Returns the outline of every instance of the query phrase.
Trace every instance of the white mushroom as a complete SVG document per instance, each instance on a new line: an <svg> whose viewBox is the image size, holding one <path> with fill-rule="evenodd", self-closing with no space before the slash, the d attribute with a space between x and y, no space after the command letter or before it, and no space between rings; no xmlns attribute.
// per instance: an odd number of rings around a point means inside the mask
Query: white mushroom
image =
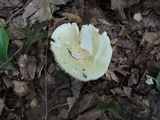
<svg viewBox="0 0 160 120"><path fill-rule="evenodd" d="M63 24L56 28L51 37L54 40L50 42L51 46L51 50L54 54L55 59L58 64L65 72L78 79L84 81L95 80L101 77L108 69L109 64L111 60L112 53L112 49L110 44L110 40L106 32L103 32L103 34L98 34L99 30L92 25L91 24L87 25L83 25L80 32L78 27L76 23L66 23L68 24Z"/></svg>

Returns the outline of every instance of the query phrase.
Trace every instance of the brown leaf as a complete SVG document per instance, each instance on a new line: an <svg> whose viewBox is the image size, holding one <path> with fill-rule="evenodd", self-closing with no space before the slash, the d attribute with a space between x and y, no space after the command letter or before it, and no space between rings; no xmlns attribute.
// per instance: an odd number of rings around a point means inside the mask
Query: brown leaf
<svg viewBox="0 0 160 120"><path fill-rule="evenodd" d="M0 115L2 115L2 111L5 105L3 100L1 98L0 101Z"/></svg>
<svg viewBox="0 0 160 120"><path fill-rule="evenodd" d="M34 14L34 18L37 18L39 21L40 22L48 20L52 18L52 12L54 12L56 11L57 8L55 5L63 5L67 3L67 2L71 0L34 0L28 4L25 9L25 11L22 16L25 19L29 17ZM51 4L53 8L52 9L55 10L55 11L53 11L51 10L51 6Z"/></svg>
<svg viewBox="0 0 160 120"><path fill-rule="evenodd" d="M118 11L120 12L121 18L122 16L125 20L126 17L124 11L125 6L126 8L126 4L124 0L111 0L111 9L116 10L114 9L118 9Z"/></svg>
<svg viewBox="0 0 160 120"><path fill-rule="evenodd" d="M13 80L9 78L5 77L1 77L3 78L3 82L4 82L7 88L9 88L13 86Z"/></svg>
<svg viewBox="0 0 160 120"><path fill-rule="evenodd" d="M16 95L20 96L24 96L28 94L29 92L29 90L26 82L18 81L14 80L13 83L14 85L13 89Z"/></svg>
<svg viewBox="0 0 160 120"><path fill-rule="evenodd" d="M17 40L26 38L25 37L25 36L22 30L22 27L17 24L12 22L7 29L7 32L10 39L13 40L14 39L15 40L16 39Z"/></svg>
<svg viewBox="0 0 160 120"><path fill-rule="evenodd" d="M101 117L101 111L98 111L94 109L91 110L86 112L80 115L79 114L77 120L96 120Z"/></svg>
<svg viewBox="0 0 160 120"><path fill-rule="evenodd" d="M139 73L140 73L139 69L134 68L132 69L131 70L131 75L128 80L128 86L131 86L137 84L137 83L140 78Z"/></svg>
<svg viewBox="0 0 160 120"><path fill-rule="evenodd" d="M18 61L18 65L20 66L20 71L22 76L21 77L22 79L26 78L24 79L28 79L28 74L30 78L33 79L34 79L37 66L36 63L36 58L33 56L28 56L25 54L23 55L21 55Z"/></svg>
<svg viewBox="0 0 160 120"><path fill-rule="evenodd" d="M125 69L125 68L129 68L129 66L127 65L121 65L117 66L113 64L110 64L110 69L113 71L115 71L122 74L122 75L126 76L130 74L131 73L126 70Z"/></svg>
<svg viewBox="0 0 160 120"><path fill-rule="evenodd" d="M109 70L106 72L106 77L110 80L114 80L115 82L119 82L117 77L114 72L113 72Z"/></svg>

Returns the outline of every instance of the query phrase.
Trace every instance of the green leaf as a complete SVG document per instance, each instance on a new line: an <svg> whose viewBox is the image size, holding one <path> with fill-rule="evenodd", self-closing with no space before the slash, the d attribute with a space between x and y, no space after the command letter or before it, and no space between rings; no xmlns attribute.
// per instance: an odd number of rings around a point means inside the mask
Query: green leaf
<svg viewBox="0 0 160 120"><path fill-rule="evenodd" d="M37 20L34 25L33 23L33 26L31 27L28 22L27 26L23 29L23 31L24 33L27 38L27 41L25 46L24 47L24 51L27 52L30 46L34 43L39 40L41 40L47 37L47 33L48 35L47 31L42 31L42 29L45 25L46 27L46 22L41 22L40 24Z"/></svg>
<svg viewBox="0 0 160 120"><path fill-rule="evenodd" d="M121 108L118 102L112 101L108 102L101 100L100 100L97 105L96 108L96 110L101 110L108 109L115 112L116 113L120 113L121 112Z"/></svg>
<svg viewBox="0 0 160 120"><path fill-rule="evenodd" d="M8 59L8 53L7 55L8 49L9 39L7 34L2 24L0 24L0 59L1 61L6 62Z"/></svg>
<svg viewBox="0 0 160 120"><path fill-rule="evenodd" d="M159 92L160 92L160 70L156 78L156 87Z"/></svg>

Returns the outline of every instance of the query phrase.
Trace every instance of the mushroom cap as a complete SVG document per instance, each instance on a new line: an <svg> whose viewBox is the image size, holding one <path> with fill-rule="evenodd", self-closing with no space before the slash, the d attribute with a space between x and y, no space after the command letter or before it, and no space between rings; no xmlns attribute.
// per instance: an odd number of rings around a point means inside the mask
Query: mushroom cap
<svg viewBox="0 0 160 120"><path fill-rule="evenodd" d="M91 24L87 25L83 25L80 32L78 27L76 23L66 23L68 24L63 24L56 28L52 34L51 38L54 40L50 42L51 46L50 48L54 55L56 61L61 68L63 70L67 73L73 77L83 81L95 80L101 77L108 69L109 64L111 60L112 53L112 49L110 44L110 40L106 32L101 33L103 34L98 34L99 30L92 25Z"/></svg>

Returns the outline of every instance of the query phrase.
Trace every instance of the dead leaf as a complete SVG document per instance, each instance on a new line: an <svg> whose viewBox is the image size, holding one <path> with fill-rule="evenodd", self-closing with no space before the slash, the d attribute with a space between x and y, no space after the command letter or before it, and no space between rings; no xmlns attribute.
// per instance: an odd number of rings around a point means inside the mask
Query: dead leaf
<svg viewBox="0 0 160 120"><path fill-rule="evenodd" d="M126 97L131 98L131 94L132 88L123 86L122 85L123 89L120 87L115 88L109 91L111 91L115 96L116 93L121 96L128 96Z"/></svg>
<svg viewBox="0 0 160 120"><path fill-rule="evenodd" d="M14 80L13 83L14 84L13 91L14 91L16 95L20 96L24 96L28 94L29 92L29 90L26 82L20 81L18 81Z"/></svg>
<svg viewBox="0 0 160 120"><path fill-rule="evenodd" d="M119 65L117 66L113 64L110 64L110 68L112 71L120 73L125 76L130 75L130 72L124 69L129 68L129 66L127 65Z"/></svg>
<svg viewBox="0 0 160 120"><path fill-rule="evenodd" d="M34 79L37 66L36 63L36 58L33 56L28 56L25 54L23 55L21 55L18 61L18 65L20 66L20 71L22 76L20 77L23 79L28 79L29 76L31 79Z"/></svg>
<svg viewBox="0 0 160 120"><path fill-rule="evenodd" d="M1 98L0 101L0 115L2 115L2 111L5 105L3 100Z"/></svg>
<svg viewBox="0 0 160 120"><path fill-rule="evenodd" d="M26 38L25 37L25 36L23 32L22 27L17 24L13 22L11 23L10 24L8 28L7 27L7 32L10 39L11 40L15 40L16 39L17 40Z"/></svg>
<svg viewBox="0 0 160 120"><path fill-rule="evenodd" d="M137 84L137 83L140 78L139 73L140 75L140 73L139 69L133 68L131 70L131 75L128 80L128 86L131 86Z"/></svg>
<svg viewBox="0 0 160 120"><path fill-rule="evenodd" d="M13 1L7 0L1 0L1 2L0 3L7 7L15 7L19 5L21 1L22 0L11 0Z"/></svg>
<svg viewBox="0 0 160 120"><path fill-rule="evenodd" d="M111 23L110 23L104 19L102 18L96 18L95 16L90 19L91 24L95 25L99 25L99 24L111 26Z"/></svg>
<svg viewBox="0 0 160 120"><path fill-rule="evenodd" d="M131 98L131 94L132 88L123 86L123 90L127 97L130 98Z"/></svg>
<svg viewBox="0 0 160 120"><path fill-rule="evenodd" d="M126 8L126 4L124 0L111 0L111 9L116 10L116 8L119 12L121 16L121 17L125 19L126 17L124 12L124 8Z"/></svg>
<svg viewBox="0 0 160 120"><path fill-rule="evenodd" d="M160 46L155 46L154 48L150 53L156 56L156 59L159 60L160 58Z"/></svg>
<svg viewBox="0 0 160 120"><path fill-rule="evenodd" d="M154 41L160 36L160 33L151 32L145 31L145 34L144 32L142 40L140 44L146 46L146 42L148 47L149 45L149 47L154 45Z"/></svg>
<svg viewBox="0 0 160 120"><path fill-rule="evenodd" d="M31 2L26 6L25 11L22 16L25 20L27 18L34 14L35 15L34 18L37 18L39 21L40 22L44 21L49 20L52 18L52 13L56 11L56 10L56 8L54 8L55 11L51 11L54 9L51 10L51 5L55 7L56 4L57 5L64 5L69 1L71 0L34 0Z"/></svg>
<svg viewBox="0 0 160 120"><path fill-rule="evenodd" d="M3 82L4 82L7 88L9 88L13 86L13 80L9 78L5 77L1 77L3 78Z"/></svg>
<svg viewBox="0 0 160 120"><path fill-rule="evenodd" d="M83 22L82 18L79 16L72 13L67 13L63 12L65 13L56 13L62 17L63 18L54 18L54 28L55 28L60 25L64 23L68 23L73 22L80 24L84 23Z"/></svg>
<svg viewBox="0 0 160 120"><path fill-rule="evenodd" d="M82 18L79 16L72 13L67 13L63 12L63 13L58 14L69 19L71 23L72 22L75 22L79 24L82 24L83 22Z"/></svg>
<svg viewBox="0 0 160 120"><path fill-rule="evenodd" d="M30 103L31 108L34 108L38 106L39 104L36 98L34 98Z"/></svg>
<svg viewBox="0 0 160 120"><path fill-rule="evenodd" d="M114 80L115 82L119 82L117 77L114 72L113 72L109 70L106 72L106 77L110 80Z"/></svg>
<svg viewBox="0 0 160 120"><path fill-rule="evenodd" d="M77 120L96 120L101 117L101 111L98 111L94 109L91 110L86 112L80 115L79 114Z"/></svg>

